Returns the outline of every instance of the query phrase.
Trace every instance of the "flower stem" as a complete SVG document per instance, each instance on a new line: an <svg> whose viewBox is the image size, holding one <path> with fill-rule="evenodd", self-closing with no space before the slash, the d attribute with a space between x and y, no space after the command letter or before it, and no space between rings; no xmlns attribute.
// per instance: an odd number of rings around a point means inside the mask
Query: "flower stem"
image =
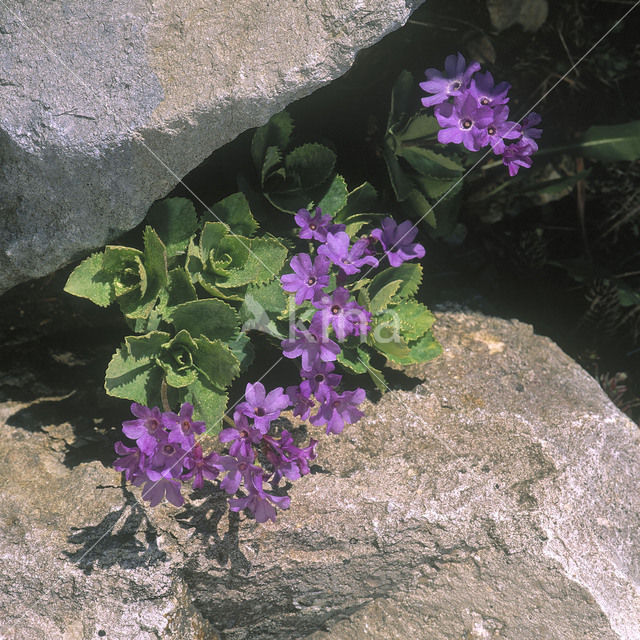
<svg viewBox="0 0 640 640"><path fill-rule="evenodd" d="M163 376L160 389L162 405L165 412L170 412L171 410L168 400L166 379Z"/></svg>

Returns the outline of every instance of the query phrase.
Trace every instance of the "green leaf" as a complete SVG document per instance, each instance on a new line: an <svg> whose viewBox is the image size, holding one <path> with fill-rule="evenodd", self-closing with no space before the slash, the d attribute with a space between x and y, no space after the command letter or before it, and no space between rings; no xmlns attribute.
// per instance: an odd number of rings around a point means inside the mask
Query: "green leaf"
<svg viewBox="0 0 640 640"><path fill-rule="evenodd" d="M185 269L193 283L196 282L204 269L203 258L200 251L200 247L196 244L194 239L192 238L189 243L187 250L187 256L185 264Z"/></svg>
<svg viewBox="0 0 640 640"><path fill-rule="evenodd" d="M431 313L427 307L416 301L406 301L394 307L392 311L396 313L399 319L401 333L404 339L408 342L416 340L426 333L432 326L435 321L435 316Z"/></svg>
<svg viewBox="0 0 640 640"><path fill-rule="evenodd" d="M442 180L428 176L414 176L414 182L420 186L421 191L413 190L406 202L411 206L410 216L423 219L435 229L434 236L439 237L448 237L455 229L459 219L462 197L462 181L456 181ZM425 193L430 199L425 198Z"/></svg>
<svg viewBox="0 0 640 640"><path fill-rule="evenodd" d="M583 154L590 158L604 162L623 161L633 161L640 158L640 119L623 124L616 125L596 126L590 127L585 134L579 147Z"/></svg>
<svg viewBox="0 0 640 640"><path fill-rule="evenodd" d="M361 363L365 366L366 372L378 390L382 393L386 392L389 388L382 372L371 364L369 351L367 351L370 347L363 345L357 347L356 354Z"/></svg>
<svg viewBox="0 0 640 640"><path fill-rule="evenodd" d="M444 179L455 179L462 175L463 171L463 167L448 157L437 153L429 149L413 146L402 145L397 149L397 154L402 157L419 173L423 175Z"/></svg>
<svg viewBox="0 0 640 640"><path fill-rule="evenodd" d="M337 361L344 367L358 374L363 374L367 372L367 369L365 364L360 357L356 347L349 347L343 344L340 352L337 357Z"/></svg>
<svg viewBox="0 0 640 640"><path fill-rule="evenodd" d="M240 364L240 373L245 372L254 359L255 353L252 343L248 336L244 332L239 332L234 338L226 343L229 348L238 360Z"/></svg>
<svg viewBox="0 0 640 640"><path fill-rule="evenodd" d="M87 298L99 306L106 307L114 301L115 297L113 285L113 278L103 271L102 263L104 254L100 253L94 253L79 264L70 275L64 288L66 292L79 297Z"/></svg>
<svg viewBox="0 0 640 640"><path fill-rule="evenodd" d="M211 212L207 212L207 219L220 221L226 223L234 234L249 237L253 235L258 227L258 225L251 212L247 198L241 192L237 192L211 206Z"/></svg>
<svg viewBox="0 0 640 640"><path fill-rule="evenodd" d="M162 320L162 313L166 307L166 301L161 299L158 304L154 307L146 318L129 318L125 317L125 320L134 333L139 334L145 334L149 332L157 330Z"/></svg>
<svg viewBox="0 0 640 640"><path fill-rule="evenodd" d="M426 138L435 138L440 127L435 117L424 113L420 113L410 119L405 127L399 132L394 135L401 142L405 143L416 140Z"/></svg>
<svg viewBox="0 0 640 640"><path fill-rule="evenodd" d="M427 362L435 358L442 353L442 348L440 344L433 336L432 332L430 330L416 342L411 344L410 345L410 349L412 362L419 363Z"/></svg>
<svg viewBox="0 0 640 640"><path fill-rule="evenodd" d="M222 289L238 287L248 284L260 284L268 281L280 273L288 253L287 248L274 237L262 237L250 240L250 251L246 263L242 268L232 270L227 278L216 281L216 286Z"/></svg>
<svg viewBox="0 0 640 640"><path fill-rule="evenodd" d="M196 349L194 353L194 362L195 366L202 376L207 380L209 384L219 389L225 389L239 373L240 367L240 363L229 347L218 340L211 341L205 337L195 338Z"/></svg>
<svg viewBox="0 0 640 640"><path fill-rule="evenodd" d="M239 317L236 311L229 305L221 300L210 298L206 299L189 301L171 308L167 313L167 320L172 323L177 331L186 330L194 337L204 336L212 339L219 338L223 340L230 339L237 331L239 323Z"/></svg>
<svg viewBox="0 0 640 640"><path fill-rule="evenodd" d="M379 273L373 278L367 290L370 299L373 299L378 292L389 283L399 280L401 283L394 295L395 299L402 299L414 295L417 291L422 278L422 269L421 264L406 262L397 267L390 267Z"/></svg>
<svg viewBox="0 0 640 640"><path fill-rule="evenodd" d="M147 406L160 406L159 392L162 379L162 371L148 358L136 359L129 352L126 346L122 346L114 354L107 368L104 387L107 394L116 397L128 399Z"/></svg>
<svg viewBox="0 0 640 640"><path fill-rule="evenodd" d="M368 335L368 343L392 361L401 364L407 364L410 359L410 352L409 348L401 336L399 317L391 310L387 310L381 314L376 316L372 320L370 333Z"/></svg>
<svg viewBox="0 0 640 640"><path fill-rule="evenodd" d="M348 193L346 205L337 213L334 219L334 223L342 223L352 216L373 211L374 211L378 203L378 198L376 190L369 182L364 182L353 190Z"/></svg>
<svg viewBox="0 0 640 640"><path fill-rule="evenodd" d="M413 178L415 182L430 201L437 201L446 194L447 196L452 195L458 186L458 180L441 179L433 176L424 176L420 175ZM447 194L447 193L450 189L452 193Z"/></svg>
<svg viewBox="0 0 640 640"><path fill-rule="evenodd" d="M166 306L171 307L190 301L195 300L197 296L195 288L188 273L182 268L178 267L170 271L168 275L168 285L167 283L168 296Z"/></svg>
<svg viewBox="0 0 640 640"><path fill-rule="evenodd" d="M162 200L153 204L147 215L147 223L155 229L159 238L164 244L169 258L185 252L190 238L197 229L198 223L195 208L192 202L186 198L176 197Z"/></svg>
<svg viewBox="0 0 640 640"><path fill-rule="evenodd" d="M264 332L279 338L285 338L280 333L275 323L276 319L287 310L287 297L282 289L279 279L274 279L268 283L259 286L251 285L247 288L244 300L239 312L243 331L255 330Z"/></svg>
<svg viewBox="0 0 640 640"><path fill-rule="evenodd" d="M248 238L237 235L230 235L229 227L223 223L217 222L206 222L201 233L200 244L200 254L203 264L203 272L209 272L209 276L220 275L227 275L231 270L242 268L248 260L250 242Z"/></svg>
<svg viewBox="0 0 640 640"><path fill-rule="evenodd" d="M409 194L404 204L404 208L408 210L408 217L416 219L419 221L424 221L433 228L437 227L436 217L434 212L434 208L426 197L417 189L412 189Z"/></svg>
<svg viewBox="0 0 640 640"><path fill-rule="evenodd" d="M147 285L147 277L142 261L143 253L135 248L117 246L107 246L104 251L103 262L103 267L105 274L112 278L115 296L119 303L119 298L126 296L132 297L135 303L146 291Z"/></svg>
<svg viewBox="0 0 640 640"><path fill-rule="evenodd" d="M327 180L333 171L336 159L335 153L323 145L315 143L308 143L296 148L285 156L285 166L287 182L296 187L305 190L321 184Z"/></svg>
<svg viewBox="0 0 640 640"><path fill-rule="evenodd" d="M343 222L346 226L345 231L350 237L354 237L360 230L365 225L373 223L375 218L384 215L380 214L362 213L364 214L355 214L343 220Z"/></svg>
<svg viewBox="0 0 640 640"><path fill-rule="evenodd" d="M194 354L197 349L193 339L187 331L182 330L171 340L163 345L156 361L165 372L165 378L168 385L175 388L187 387L197 379L198 373L194 366Z"/></svg>
<svg viewBox="0 0 640 640"><path fill-rule="evenodd" d="M333 216L339 211L344 208L347 202L348 192L347 186L343 177L339 175L335 175L330 184L326 192L316 206L321 207L322 213Z"/></svg>
<svg viewBox="0 0 640 640"><path fill-rule="evenodd" d="M289 143L290 138L293 131L293 121L291 117L287 112L283 111L273 116L267 124L257 129L252 139L251 148L251 156L257 171L260 173L268 146L269 147L274 146L284 150Z"/></svg>
<svg viewBox="0 0 640 640"><path fill-rule="evenodd" d="M277 146L269 146L266 151L261 171L261 185L263 188L276 167L282 167L282 155Z"/></svg>
<svg viewBox="0 0 640 640"><path fill-rule="evenodd" d="M395 194L398 201L402 202L408 198L411 191L414 190L414 186L410 179L405 173L400 165L396 156L392 149L384 143L382 151L387 168L390 180Z"/></svg>
<svg viewBox="0 0 640 640"><path fill-rule="evenodd" d="M416 84L412 74L408 71L404 70L400 74L396 82L393 87L391 95L391 103L387 126L388 130L402 127L406 121L407 114L414 109L415 102L414 98L416 90L415 86Z"/></svg>
<svg viewBox="0 0 640 640"><path fill-rule="evenodd" d="M207 435L215 436L223 429L222 418L226 409L228 398L227 394L210 386L203 378L199 378L188 387L183 400L192 404L194 408L194 418L205 422L207 426Z"/></svg>
<svg viewBox="0 0 640 640"><path fill-rule="evenodd" d="M385 309L402 284L402 280L398 279L387 283L379 289L371 299L369 306L369 310L372 314L376 314Z"/></svg>
<svg viewBox="0 0 640 640"><path fill-rule="evenodd" d="M153 331L141 336L129 336L125 338L128 353L136 360L141 361L145 359L150 361L159 354L163 345L171 339L170 334L162 331Z"/></svg>
<svg viewBox="0 0 640 640"><path fill-rule="evenodd" d="M168 279L166 248L155 231L148 225L143 232L144 244L143 264L145 277L141 281L146 286L141 286L142 296L132 295L124 296L118 300L123 314L131 318L147 318L154 306L162 289L166 287Z"/></svg>

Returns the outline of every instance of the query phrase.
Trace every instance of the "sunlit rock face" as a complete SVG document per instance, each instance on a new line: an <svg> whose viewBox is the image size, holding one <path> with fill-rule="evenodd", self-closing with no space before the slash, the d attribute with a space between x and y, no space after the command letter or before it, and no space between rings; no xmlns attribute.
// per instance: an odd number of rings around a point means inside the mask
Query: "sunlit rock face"
<svg viewBox="0 0 640 640"><path fill-rule="evenodd" d="M0 5L0 293L24 280L45 275L89 249L101 246L140 222L153 200L165 195L187 173L218 148L247 129L264 124L271 115L349 70L357 52L402 25L423 0L272 0L267 3L254 0L173 1L118 0L90 3L80 0L50 3L29 0Z"/></svg>
<svg viewBox="0 0 640 640"><path fill-rule="evenodd" d="M302 438L312 435L321 440L311 473L292 483L290 509L279 512L276 522L259 525L245 514L228 514L225 495L211 488L192 494L181 509L164 504L151 510L141 501L139 489L121 484L121 476L95 458L111 459L100 441L105 426L118 424L117 414L107 418L98 374L86 373L92 352L42 357L30 370L24 356L0 362L0 611L0 636L10 638L155 638L159 637L285 640L310 637L316 640L487 639L634 640L640 637L639 571L640 545L640 440L638 428L610 402L597 383L547 338L536 336L529 325L458 311L439 312L435 332L445 351L437 360L390 375L395 389L365 403L366 416L331 438L292 418L287 428Z"/></svg>

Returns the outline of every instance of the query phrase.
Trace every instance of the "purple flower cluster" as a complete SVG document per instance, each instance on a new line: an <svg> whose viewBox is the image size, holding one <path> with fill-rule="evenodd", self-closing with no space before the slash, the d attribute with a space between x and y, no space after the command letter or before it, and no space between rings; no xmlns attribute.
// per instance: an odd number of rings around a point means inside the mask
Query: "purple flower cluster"
<svg viewBox="0 0 640 640"><path fill-rule="evenodd" d="M144 485L142 491L143 498L155 506L165 498L176 506L181 506L184 500L181 494L181 481L193 478L193 488L202 488L204 478L214 480L219 472L216 453L203 457L201 448L195 441L195 436L204 432L206 423L192 420L193 406L187 402L183 404L178 415L172 412L161 413L157 407L149 408L133 402L130 409L136 419L123 422L123 434L135 442L135 447L129 447L120 441L115 444L116 453L120 456L113 465L116 470L124 472L127 480L138 486Z"/></svg>
<svg viewBox="0 0 640 640"><path fill-rule="evenodd" d="M219 487L230 496L228 502L232 512L247 509L253 513L258 522L275 521L277 508L286 509L290 503L289 497L272 494L283 476L292 481L309 472L309 462L316 458L315 447L318 442L312 439L307 447L299 449L288 431L282 430L278 437L269 434L271 424L291 402L281 387L266 393L263 385L258 382L246 386L245 400L236 407L234 414L235 427L222 430L219 435L220 442L230 444L227 456L214 451L204 456L201 445L195 441L195 435L205 432L205 423L192 421L193 407L188 403L183 404L178 415L133 403L130 409L137 419L123 422L123 433L136 443L131 448L120 441L115 444L116 453L120 456L114 463L114 468L124 473L127 480L142 488L142 496L153 508L165 498L177 507L185 503L181 491L181 482L192 480L194 490L202 488L205 479L213 481L223 474ZM265 489L265 482L270 485L271 490ZM244 495L237 495L242 487Z"/></svg>
<svg viewBox="0 0 640 640"><path fill-rule="evenodd" d="M363 414L358 408L365 398L364 389L340 392L337 388L343 376L334 373L334 363L342 350L339 344L351 337L364 338L370 330L371 313L353 299L348 287L350 277L359 275L366 265L370 270L379 266L380 260L375 254L375 246L378 242L382 246L381 255L386 256L392 266L397 267L405 261L426 255L423 246L413 242L418 231L408 222L397 225L389 216L382 221L381 228L375 229L367 236L352 240L346 232L344 225L334 224L330 215L324 215L318 207L314 217L306 210L302 208L294 218L300 228L299 237L318 241L315 259L308 253L296 254L289 263L294 273L282 275L281 283L284 290L295 295L296 304L300 305L309 300L314 311L308 326L292 325L290 337L281 343L284 357L301 359L301 383L287 388L287 394L294 408L294 415L307 419L315 426L326 426L326 433L340 433L346 424L355 423ZM331 267L336 269L335 278L336 286L331 290Z"/></svg>
<svg viewBox="0 0 640 640"><path fill-rule="evenodd" d="M480 65L476 61L467 65L463 56L459 53L445 58L444 72L431 68L425 71L427 81L420 83L420 88L431 95L422 99L423 107L434 107L434 114L441 128L438 133L438 141L444 144L451 143L462 144L471 152L490 145L494 154L501 155L511 177L516 175L520 167L530 168L532 163L531 156L538 148L537 142L543 131L535 126L541 123L541 117L533 111L519 123L509 120L508 93L511 85L504 81L496 85L490 72L480 73Z"/></svg>
<svg viewBox="0 0 640 640"><path fill-rule="evenodd" d="M132 403L131 410L136 419L123 422L123 434L136 443L132 448L120 441L114 445L118 456L113 466L136 486L142 486L142 497L154 507L165 498L176 506L182 506L181 483L190 480L194 489L203 488L204 480L219 481L219 488L227 493L230 511L250 510L258 522L276 519L276 508L288 509L291 498L276 493L282 478L293 481L310 472L309 463L316 458L316 440L311 439L306 447L297 446L291 433L284 429L277 433L271 427L285 408L292 407L294 414L316 426L325 426L327 434L342 432L344 425L354 423L364 415L359 406L365 399L364 389L339 391L342 375L335 373L335 363L341 351L339 343L352 337L362 339L370 331L371 313L353 299L349 287L364 267L376 268L384 256L394 268L407 260L424 257L425 249L414 241L417 231L408 221L398 225L389 216L369 235L352 241L342 224L335 224L317 208L314 216L302 208L295 217L300 229L299 237L320 243L314 254L299 253L290 260L292 272L281 277L282 289L293 294L297 305L306 305L313 313L309 326L293 326L291 337L281 343L284 356L301 359L300 383L284 389L279 387L268 392L260 382L246 385L244 401L235 407L232 425L220 432L218 440L229 448L226 454L214 451L205 456L195 436L205 432L205 422L193 421L193 405L184 402L178 414Z"/></svg>
<svg viewBox="0 0 640 640"><path fill-rule="evenodd" d="M304 448L297 447L291 434L286 430L282 430L278 437L270 435L271 425L292 402L281 386L268 393L260 382L246 385L245 401L239 404L234 411L235 426L221 430L219 440L230 445L228 455L220 456L220 466L227 474L219 486L231 496L236 495L242 484L246 495L229 498L230 510L237 511L247 509L253 513L258 522L275 521L276 515L275 508L287 509L290 504L289 496L279 496L265 489L265 483L270 484L272 490L277 489L282 476L293 481L310 472L309 462L316 457L315 447L318 441L311 439L308 446Z"/></svg>

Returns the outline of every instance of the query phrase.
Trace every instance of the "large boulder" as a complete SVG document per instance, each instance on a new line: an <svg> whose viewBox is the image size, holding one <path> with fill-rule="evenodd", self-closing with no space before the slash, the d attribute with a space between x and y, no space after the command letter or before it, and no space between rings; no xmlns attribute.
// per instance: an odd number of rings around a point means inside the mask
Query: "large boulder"
<svg viewBox="0 0 640 640"><path fill-rule="evenodd" d="M13 379L21 399L0 404L0 636L13 639L136 638L164 637L245 639L388 640L412 637L433 640L541 640L636 640L640 635L640 440L638 428L609 401L596 382L547 338L536 336L529 325L462 312L440 313L436 330L445 352L437 360L396 375L396 389L367 405L365 417L338 436L322 437L316 467L291 487L292 507L265 525L224 510L224 497L212 489L194 494L181 510L165 505L149 511L136 490L121 485L120 476L100 463L71 455L91 433L90 425L99 421L99 410L73 382L68 390L43 359L30 381L46 394L39 370L56 380L55 397L31 398L24 394L24 370L15 370L12 379L4 359L0 380ZM82 357L52 353L60 367L80 368L71 379L82 379Z"/></svg>
<svg viewBox="0 0 640 640"><path fill-rule="evenodd" d="M19 3L0 3L0 293L23 280L45 275L86 250L100 246L139 223L154 200L165 195L187 173L218 148L248 128L264 124L272 114L344 73L353 63L356 53L405 23L411 13L424 0L277 0L149 1L135 0L43 2L27 0Z"/></svg>

